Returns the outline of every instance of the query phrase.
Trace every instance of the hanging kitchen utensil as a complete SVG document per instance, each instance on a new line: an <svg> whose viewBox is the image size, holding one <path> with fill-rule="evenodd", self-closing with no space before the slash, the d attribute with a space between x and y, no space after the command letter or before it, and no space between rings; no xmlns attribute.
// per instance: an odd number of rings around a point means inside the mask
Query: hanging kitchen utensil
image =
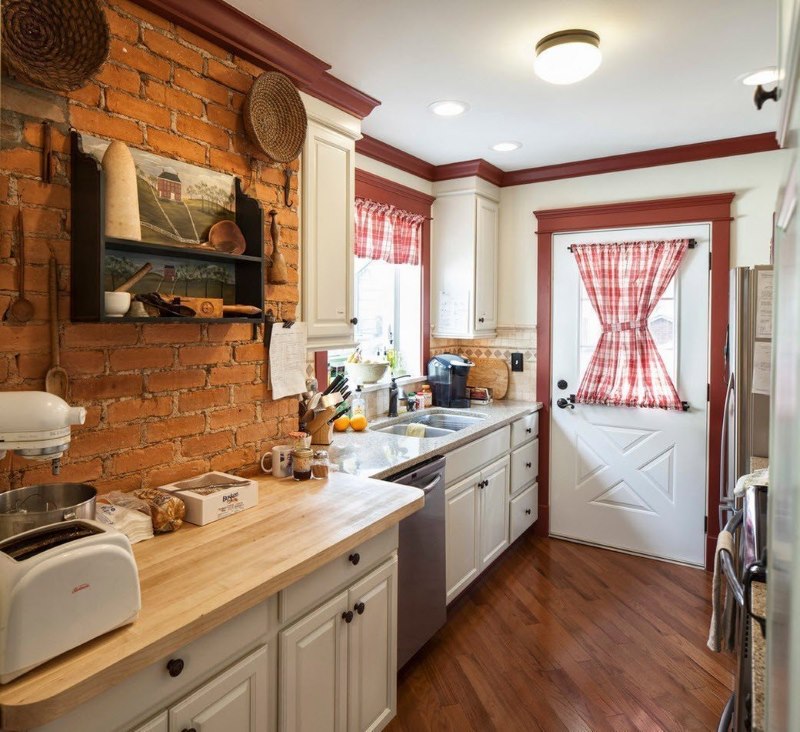
<svg viewBox="0 0 800 732"><path fill-rule="evenodd" d="M256 79L246 97L243 111L244 125L251 142L273 160L286 163L294 160L299 154L305 139L307 124L306 112L299 94L288 77L278 72L265 72Z"/></svg>
<svg viewBox="0 0 800 732"><path fill-rule="evenodd" d="M68 374L60 365L59 331L58 318L58 301L57 266L55 257L51 255L49 262L49 304L51 351L52 364L45 377L45 391L66 400L68 393Z"/></svg>
<svg viewBox="0 0 800 732"><path fill-rule="evenodd" d="M20 323L25 323L31 320L34 314L34 307L32 302L25 297L25 254L24 225L22 209L19 208L16 221L18 237L18 253L19 283L19 296L11 304L9 313L13 319Z"/></svg>
<svg viewBox="0 0 800 732"><path fill-rule="evenodd" d="M233 254L243 254L246 248L246 242L243 234L241 230L233 221L227 220L216 222L209 230L208 237L208 246L217 251Z"/></svg>
<svg viewBox="0 0 800 732"><path fill-rule="evenodd" d="M269 212L271 218L270 233L272 244L272 257L270 266L268 272L268 280L270 284L286 284L288 281L288 270L286 261L280 250L279 246L280 230L276 218L278 212L274 209Z"/></svg>
<svg viewBox="0 0 800 732"><path fill-rule="evenodd" d="M51 90L70 91L83 87L100 69L107 59L110 46L109 27L101 0L4 0L2 4L2 64L22 81Z"/></svg>
<svg viewBox="0 0 800 732"><path fill-rule="evenodd" d="M144 265L126 281L114 290L114 292L129 292L133 286L139 282L143 278L152 270L152 264L148 262Z"/></svg>
<svg viewBox="0 0 800 732"><path fill-rule="evenodd" d="M43 139L42 162L42 179L44 183L49 184L52 182L52 130L51 123L45 120L42 124Z"/></svg>

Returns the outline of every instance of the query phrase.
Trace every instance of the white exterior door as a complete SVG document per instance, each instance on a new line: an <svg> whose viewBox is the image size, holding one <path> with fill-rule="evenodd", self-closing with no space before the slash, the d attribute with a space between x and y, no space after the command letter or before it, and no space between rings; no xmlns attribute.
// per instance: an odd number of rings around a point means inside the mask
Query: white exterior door
<svg viewBox="0 0 800 732"><path fill-rule="evenodd" d="M708 223L675 226L595 231L553 235L553 302L551 396L551 535L697 565L704 565L704 546L707 467L708 300L710 227ZM690 404L687 412L580 404L560 409L556 401L575 393L599 337L599 323L584 290L573 255L567 250L570 243L596 243L677 238L696 239L697 247L688 250L675 277L650 319L650 329L681 399Z"/></svg>

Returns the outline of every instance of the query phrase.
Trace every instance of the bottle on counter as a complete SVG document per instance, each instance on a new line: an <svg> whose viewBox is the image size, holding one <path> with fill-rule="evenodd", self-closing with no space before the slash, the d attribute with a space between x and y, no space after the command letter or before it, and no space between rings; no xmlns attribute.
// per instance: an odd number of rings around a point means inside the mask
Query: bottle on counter
<svg viewBox="0 0 800 732"><path fill-rule="evenodd" d="M361 384L356 388L356 392L351 402L351 417L358 415L366 416L366 404L363 397Z"/></svg>
<svg viewBox="0 0 800 732"><path fill-rule="evenodd" d="M428 408L432 407L432 393L430 385L426 383L422 385L421 389L421 393L423 397L424 408ZM419 396L420 391L417 395Z"/></svg>
<svg viewBox="0 0 800 732"><path fill-rule="evenodd" d="M292 467L294 480L299 481L309 480L312 476L312 465L313 453L310 448L301 447L295 449L292 454Z"/></svg>
<svg viewBox="0 0 800 732"><path fill-rule="evenodd" d="M312 462L312 469L313 477L319 479L324 479L328 477L330 469L330 464L328 452L324 450L319 450L314 453L314 456Z"/></svg>

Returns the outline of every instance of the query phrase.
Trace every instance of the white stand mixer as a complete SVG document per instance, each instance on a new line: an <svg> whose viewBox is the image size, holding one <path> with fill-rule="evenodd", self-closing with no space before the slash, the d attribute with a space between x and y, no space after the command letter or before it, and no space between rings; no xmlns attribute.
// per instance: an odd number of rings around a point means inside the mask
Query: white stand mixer
<svg viewBox="0 0 800 732"><path fill-rule="evenodd" d="M84 424L86 419L86 409L82 407L71 407L61 398L46 392L34 391L18 391L16 392L0 392L0 460L10 450L30 460L52 460L52 475L59 475L61 464L61 458L69 444L71 436L71 425Z"/></svg>

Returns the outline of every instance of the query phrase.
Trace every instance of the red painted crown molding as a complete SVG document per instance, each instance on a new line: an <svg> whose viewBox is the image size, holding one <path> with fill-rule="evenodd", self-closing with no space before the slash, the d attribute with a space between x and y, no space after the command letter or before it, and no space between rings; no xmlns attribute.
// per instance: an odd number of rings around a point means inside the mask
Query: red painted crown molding
<svg viewBox="0 0 800 732"><path fill-rule="evenodd" d="M301 90L359 118L365 118L381 102L337 79L328 72L331 66L244 13L220 0L134 0L141 6L215 43L248 61L280 71L290 77Z"/></svg>
<svg viewBox="0 0 800 732"><path fill-rule="evenodd" d="M459 162L436 166L371 137L366 137L356 144L356 151L432 182L471 176L476 176L501 187L519 185L613 172L777 150L779 148L774 132L757 134L585 160L511 171L504 171L482 159Z"/></svg>
<svg viewBox="0 0 800 732"><path fill-rule="evenodd" d="M393 196L392 204L409 211L430 217L431 204L435 201L435 197L401 184L395 182L356 167L355 174L356 189L359 196L383 202L388 202L383 196L389 195Z"/></svg>
<svg viewBox="0 0 800 732"><path fill-rule="evenodd" d="M429 181L433 181L436 166L377 139L365 134L361 139L356 141L356 152L379 161L408 173L412 174Z"/></svg>

